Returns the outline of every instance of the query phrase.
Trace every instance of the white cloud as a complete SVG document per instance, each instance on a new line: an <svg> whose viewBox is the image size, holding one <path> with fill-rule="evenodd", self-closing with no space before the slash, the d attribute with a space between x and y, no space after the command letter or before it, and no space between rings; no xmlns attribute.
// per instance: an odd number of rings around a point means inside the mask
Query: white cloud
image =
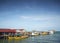
<svg viewBox="0 0 60 43"><path fill-rule="evenodd" d="M32 17L25 16L21 16L21 18L26 19L28 19Z"/></svg>
<svg viewBox="0 0 60 43"><path fill-rule="evenodd" d="M41 17L37 16L39 17L35 16L21 16L22 19L26 19L33 20L49 20L53 18L50 17L43 17L39 16Z"/></svg>

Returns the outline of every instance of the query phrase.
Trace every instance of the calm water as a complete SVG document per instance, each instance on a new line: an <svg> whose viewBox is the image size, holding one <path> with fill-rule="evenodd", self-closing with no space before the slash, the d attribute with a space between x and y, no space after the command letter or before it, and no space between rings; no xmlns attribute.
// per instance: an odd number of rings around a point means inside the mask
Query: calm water
<svg viewBox="0 0 60 43"><path fill-rule="evenodd" d="M0 43L60 43L60 32L56 32L55 34L51 35L47 35L41 36L43 35L32 37L30 37L26 39L20 40L8 40L0 39Z"/></svg>

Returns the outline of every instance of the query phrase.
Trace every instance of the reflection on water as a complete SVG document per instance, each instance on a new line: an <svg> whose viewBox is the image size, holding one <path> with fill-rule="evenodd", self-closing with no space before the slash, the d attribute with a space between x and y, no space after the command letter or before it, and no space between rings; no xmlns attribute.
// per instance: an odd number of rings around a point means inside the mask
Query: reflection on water
<svg viewBox="0 0 60 43"><path fill-rule="evenodd" d="M43 35L32 37L30 37L25 39L19 40L12 40L4 39L0 39L0 43L60 43L60 32L59 34L47 35L41 36Z"/></svg>

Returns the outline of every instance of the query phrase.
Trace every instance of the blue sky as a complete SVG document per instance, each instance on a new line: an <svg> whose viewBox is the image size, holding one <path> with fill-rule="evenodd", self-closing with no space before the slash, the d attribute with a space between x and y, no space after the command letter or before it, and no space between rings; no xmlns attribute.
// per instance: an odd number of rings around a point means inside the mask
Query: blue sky
<svg viewBox="0 0 60 43"><path fill-rule="evenodd" d="M0 0L0 28L14 28L18 29L23 28L30 31L33 30L41 30L39 31L44 30L52 30L50 29L60 30L60 18L59 20L60 16L60 1L58 0Z"/></svg>

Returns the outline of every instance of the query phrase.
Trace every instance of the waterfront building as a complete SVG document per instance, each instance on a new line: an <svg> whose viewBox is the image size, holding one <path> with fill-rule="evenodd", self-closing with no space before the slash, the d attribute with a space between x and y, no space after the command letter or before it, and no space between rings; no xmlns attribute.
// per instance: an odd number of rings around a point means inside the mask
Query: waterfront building
<svg viewBox="0 0 60 43"><path fill-rule="evenodd" d="M5 28L7 29L0 29L1 36L2 35L7 34L8 35L10 33L15 33L17 31L14 29L9 29Z"/></svg>
<svg viewBox="0 0 60 43"><path fill-rule="evenodd" d="M2 37L7 36L11 36L20 35L24 35L25 31L24 29L17 29L5 28L0 28L0 36L4 36Z"/></svg>

